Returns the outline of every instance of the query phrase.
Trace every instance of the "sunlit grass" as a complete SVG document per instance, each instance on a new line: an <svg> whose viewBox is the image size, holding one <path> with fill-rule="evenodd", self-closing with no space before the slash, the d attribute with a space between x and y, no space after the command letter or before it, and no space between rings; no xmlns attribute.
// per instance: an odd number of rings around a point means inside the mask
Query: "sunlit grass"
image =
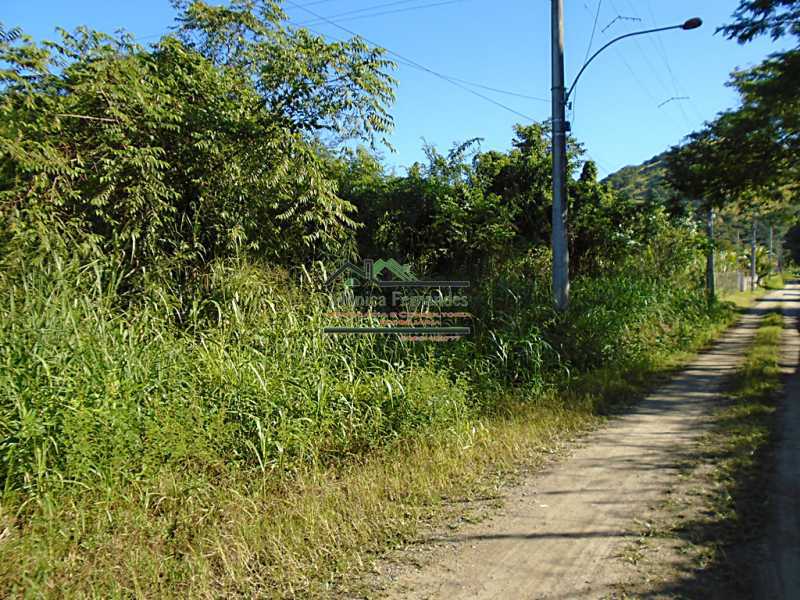
<svg viewBox="0 0 800 600"><path fill-rule="evenodd" d="M188 298L161 281L128 300L123 279L103 262L52 261L31 269L8 258L0 282L4 290L0 331L0 456L4 489L0 509L0 594L119 596L319 596L347 585L354 573L364 572L381 550L410 540L453 507L447 500L494 491L523 464L534 467L578 433L597 424L600 415L635 398L731 320L733 313L721 307L707 314L701 292L630 273L575 284L573 316L543 324L535 319L551 310L524 300L484 318L497 328L451 349L400 346L373 337L332 338L322 335L327 299L284 274L242 263L215 265L206 276L204 294Z"/></svg>

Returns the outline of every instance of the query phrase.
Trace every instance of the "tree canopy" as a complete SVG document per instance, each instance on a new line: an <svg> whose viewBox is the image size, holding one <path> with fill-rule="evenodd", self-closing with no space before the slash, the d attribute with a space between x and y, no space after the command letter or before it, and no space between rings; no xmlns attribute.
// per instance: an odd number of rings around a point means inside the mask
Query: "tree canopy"
<svg viewBox="0 0 800 600"><path fill-rule="evenodd" d="M734 203L749 205L757 212L776 212L771 208L765 208L765 204L774 204L776 197L787 203L796 202L800 169L797 157L800 150L800 45L800 0L743 0L734 14L734 22L719 29L730 39L746 43L761 35L769 35L774 40L784 37L794 38L796 47L787 51L772 54L758 66L732 73L729 85L739 92L740 107L722 113L700 131L690 135L685 144L673 148L667 159L669 181L678 192L693 200L700 200L707 205L720 207Z"/></svg>
<svg viewBox="0 0 800 600"><path fill-rule="evenodd" d="M80 232L124 254L134 264L144 264L158 257L177 257L188 263L248 250L286 262L313 255L347 241L356 225L351 204L338 197L320 146L327 139L358 139L371 142L392 128L387 108L393 97L392 64L381 51L359 39L330 43L304 29L286 28L279 5L265 0L235 0L223 7L198 0L177 2L179 29L148 49L136 44L128 34L110 36L83 28L71 33L61 30L61 41L37 44L16 30L0 34L0 216L10 228L25 228L45 219L49 225Z"/></svg>

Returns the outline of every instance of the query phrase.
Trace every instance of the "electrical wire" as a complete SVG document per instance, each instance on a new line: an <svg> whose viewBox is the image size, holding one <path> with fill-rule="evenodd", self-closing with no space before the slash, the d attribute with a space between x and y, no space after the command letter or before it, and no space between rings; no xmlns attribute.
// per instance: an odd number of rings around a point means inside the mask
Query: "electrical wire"
<svg viewBox="0 0 800 600"><path fill-rule="evenodd" d="M382 48L397 59L397 63L426 72L509 112L532 122L537 122L535 118L520 112L474 90L470 89L467 85L495 92L531 100L549 103L548 99L493 87L443 74L427 67L392 50L378 44L350 29L341 25L329 18L321 15L307 8L311 5L320 4L332 0L320 0L302 5L290 0L286 0L287 3L312 15L320 22L329 24L351 35L359 38L376 48ZM305 28L323 37L327 37L340 42L344 41L337 37L317 31L302 23L297 23L287 20L290 25L300 28ZM599 169L611 174L610 170L605 163L584 152L588 159L595 163ZM165 34L161 33L137 37L138 40L160 37ZM597 22L595 20L595 30Z"/></svg>
<svg viewBox="0 0 800 600"><path fill-rule="evenodd" d="M617 55L623 64L630 73L636 83L650 99L655 108L660 102L638 75L620 50L615 45L614 49ZM664 112L677 128L681 128L680 124L676 122L672 114L668 112ZM617 6L610 0L614 11L619 12ZM587 8L587 9L591 15L591 11ZM640 51L643 52L643 51L640 47Z"/></svg>
<svg viewBox="0 0 800 600"><path fill-rule="evenodd" d="M593 42L597 29L598 22L602 5L602 0L598 0L598 2L591 34L583 63L584 65L588 60L593 44ZM575 118L575 105L577 97L577 88L570 103L571 119L574 124ZM588 6L584 5L588 9Z"/></svg>
<svg viewBox="0 0 800 600"><path fill-rule="evenodd" d="M688 97L685 93L680 90L670 64L660 36L648 36L650 43L656 51L661 56L670 78L674 92L676 97ZM683 103L678 102L678 106L687 128L691 129L691 125L689 117L684 108ZM647 7L654 27L656 26L656 20L652 12L652 8L648 3ZM628 5L634 13L638 15L634 6L630 0L625 0Z"/></svg>
<svg viewBox="0 0 800 600"><path fill-rule="evenodd" d="M363 15L343 18L345 19L337 19L337 22L358 20L386 15L418 10L447 5L465 2L469 0L444 0L446 1L423 5L416 7L411 7L398 9ZM326 23L325 21L319 21L314 24L319 25Z"/></svg>
<svg viewBox="0 0 800 600"><path fill-rule="evenodd" d="M411 68L428 72L481 98L499 106L517 115L533 122L537 120L474 91L466 88L459 84L475 87L498 93L530 100L549 103L549 99L494 87L479 83L436 72L387 49L392 54L398 59L398 63ZM317 31L305 25L286 20L289 24L295 27L308 29L320 36L327 37L339 42L345 41L335 36ZM134 37L138 41L159 37L166 34L161 33ZM350 35L356 35L374 46L379 47L378 45L355 33Z"/></svg>
<svg viewBox="0 0 800 600"><path fill-rule="evenodd" d="M631 39L636 45L642 57L645 61L658 82L668 95L670 92L669 87L665 84L658 71L653 64L637 36ZM620 12L616 5L614 4L614 0L609 0L616 12ZM634 15L641 21L641 19L631 4ZM647 36L650 40L652 44L652 36ZM630 2L628 2L629 6Z"/></svg>
<svg viewBox="0 0 800 600"><path fill-rule="evenodd" d="M598 21L602 5L602 0L598 0L598 3L595 16L592 30L588 46L586 52L584 60L584 65L589 57L592 48L593 42L597 29Z"/></svg>
<svg viewBox="0 0 800 600"><path fill-rule="evenodd" d="M480 88L499 93L522 98L532 100L548 103L548 104L552 101L542 97L534 96L506 90L462 79L448 75L448 78L471 86Z"/></svg>
<svg viewBox="0 0 800 600"><path fill-rule="evenodd" d="M661 37L657 37L654 43L660 51L661 56L665 64L677 95L688 95L684 87L673 70L670 62L668 53ZM689 95L689 103L701 123L704 119L697 106L693 98ZM650 0L646 0L646 6L653 24L656 25L656 18Z"/></svg>
<svg viewBox="0 0 800 600"><path fill-rule="evenodd" d="M359 38L376 48L382 48L389 54L403 61L409 66L428 73L478 97L511 113L533 122L537 120L489 97L474 90L461 83L457 80L427 67L369 39L364 36L301 5L291 0L286 0L287 3L306 12L319 19L351 35Z"/></svg>
<svg viewBox="0 0 800 600"><path fill-rule="evenodd" d="M327 18L333 20L341 20L341 17L347 17L358 14L392 6L396 6L421 1L419 0L396 0L391 2L374 5L358 9L347 11L333 15L329 15ZM433 6L438 6L444 3L430 3L414 7L410 7L397 10L396 12L426 8ZM301 26L312 25L317 25L325 22L319 19L312 19L300 23ZM369 17L392 13L396 10L379 12L374 14L364 15ZM446 3L462 2L467 0L451 0Z"/></svg>
<svg viewBox="0 0 800 600"><path fill-rule="evenodd" d="M314 0L314 1L302 4L304 5L302 6L312 6L316 5L330 2L336 0Z"/></svg>
<svg viewBox="0 0 800 600"><path fill-rule="evenodd" d="M658 70L651 61L648 53L636 37L635 42L643 58L665 92L667 97L673 94L668 85L666 85L660 75ZM687 129L691 129L691 123L682 104L679 101L678 105L680 109L682 118ZM632 2L629 0L625 0L634 15L641 20L640 16ZM657 36L647 35L648 39L651 45L657 49L656 42L653 38ZM676 95L682 95L677 89L674 89ZM613 6L615 0L610 0Z"/></svg>

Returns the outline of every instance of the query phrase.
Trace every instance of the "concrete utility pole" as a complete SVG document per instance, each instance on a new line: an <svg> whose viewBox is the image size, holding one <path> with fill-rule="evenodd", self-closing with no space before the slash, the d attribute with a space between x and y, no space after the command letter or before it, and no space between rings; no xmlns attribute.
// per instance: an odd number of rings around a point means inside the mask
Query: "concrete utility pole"
<svg viewBox="0 0 800 600"><path fill-rule="evenodd" d="M567 167L566 136L571 128L565 117L567 103L581 76L592 61L609 46L625 38L676 29L691 30L702 26L702 19L694 17L681 24L634 32L622 35L608 42L585 61L568 91L565 92L564 61L564 33L563 0L551 0L552 87L552 194L553 198L552 211L552 282L554 302L557 309L563 312L569 305L569 263L567 225Z"/></svg>
<svg viewBox="0 0 800 600"><path fill-rule="evenodd" d="M707 213L707 220L706 229L709 246L707 253L706 280L706 285L709 304L713 304L716 298L715 271L715 257L714 234L714 214L713 207L709 205Z"/></svg>
<svg viewBox="0 0 800 600"><path fill-rule="evenodd" d="M564 45L563 0L552 0L552 6L552 175L552 282L554 303L558 311L565 311L569 302L569 258L567 238L567 174L566 135L568 128L565 118L566 105L564 71Z"/></svg>
<svg viewBox="0 0 800 600"><path fill-rule="evenodd" d="M750 267L751 281L751 291L756 290L756 277L757 273L756 268L756 261L757 241L756 237L757 233L757 223L756 219L753 219L752 224L751 247L751 263Z"/></svg>

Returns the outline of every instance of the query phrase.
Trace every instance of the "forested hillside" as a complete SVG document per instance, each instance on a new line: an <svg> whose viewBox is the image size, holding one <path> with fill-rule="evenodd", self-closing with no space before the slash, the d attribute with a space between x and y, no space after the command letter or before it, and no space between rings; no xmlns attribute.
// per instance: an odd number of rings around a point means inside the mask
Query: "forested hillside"
<svg viewBox="0 0 800 600"><path fill-rule="evenodd" d="M664 162L666 152L651 158L640 165L632 166L626 166L605 178L602 182L608 184L623 197L638 204L647 203L652 203L664 205L673 201L675 195L665 180L666 166Z"/></svg>

